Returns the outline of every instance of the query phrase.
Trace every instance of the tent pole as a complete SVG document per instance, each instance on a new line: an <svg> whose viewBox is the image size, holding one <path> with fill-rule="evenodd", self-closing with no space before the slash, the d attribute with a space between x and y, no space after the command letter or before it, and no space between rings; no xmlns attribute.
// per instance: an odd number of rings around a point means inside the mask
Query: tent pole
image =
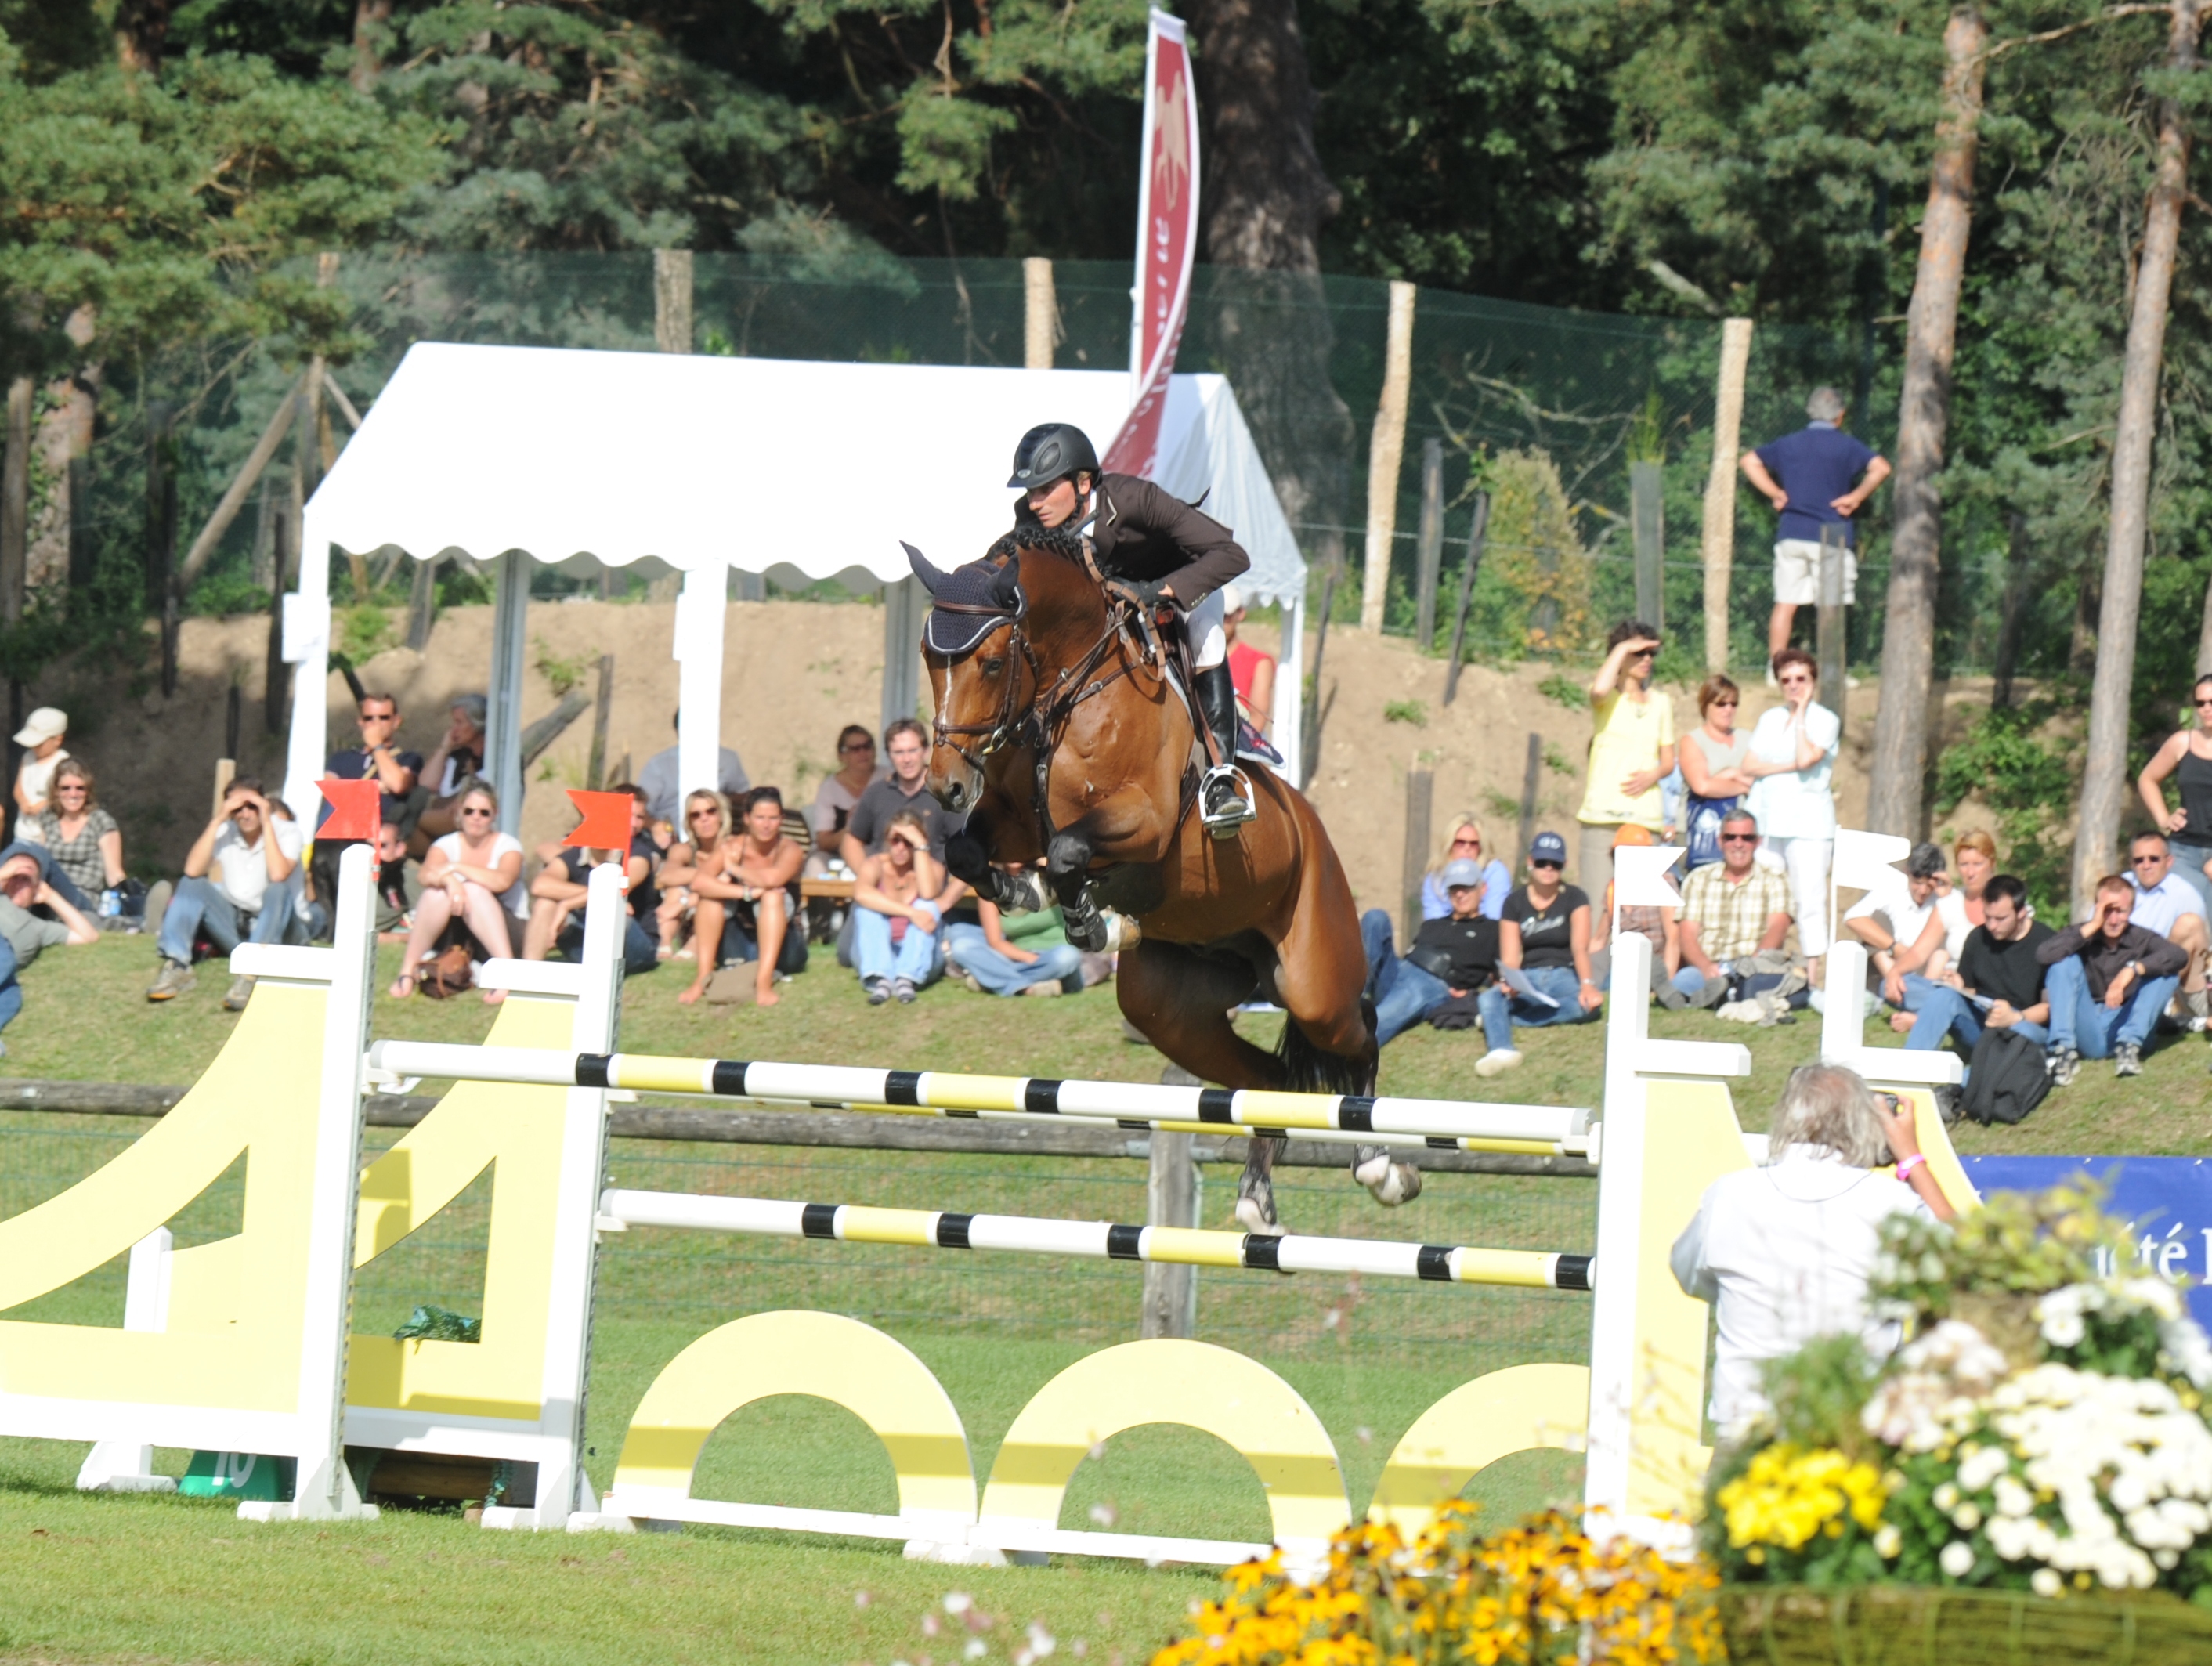
<svg viewBox="0 0 2212 1666"><path fill-rule="evenodd" d="M919 579L910 577L888 581L884 585L884 641L880 729L886 730L894 720L915 717L921 702L920 644L924 611L922 589Z"/></svg>
<svg viewBox="0 0 2212 1666"><path fill-rule="evenodd" d="M1303 727L1304 702L1303 604L1300 599L1286 597L1280 601L1281 631L1272 717L1272 742L1285 761L1286 775L1293 786L1304 787L1299 775L1304 752Z"/></svg>
<svg viewBox="0 0 2212 1666"><path fill-rule="evenodd" d="M498 797L499 830L519 836L524 786L521 750L523 679L527 648L526 614L531 574L531 557L521 550L509 550L498 557L493 566L495 588L491 665L488 693L488 772Z"/></svg>
<svg viewBox="0 0 2212 1666"><path fill-rule="evenodd" d="M685 571L676 607L673 654L679 665L678 767L680 826L682 798L696 789L720 790L720 713L729 569L724 562L710 562Z"/></svg>
<svg viewBox="0 0 2212 1666"><path fill-rule="evenodd" d="M320 778L326 756L331 617L329 578L331 540L323 518L310 502L302 514L297 592L284 598L281 646L281 659L293 665L291 721L287 748L283 800L303 827L312 830L319 821L321 801L315 782Z"/></svg>

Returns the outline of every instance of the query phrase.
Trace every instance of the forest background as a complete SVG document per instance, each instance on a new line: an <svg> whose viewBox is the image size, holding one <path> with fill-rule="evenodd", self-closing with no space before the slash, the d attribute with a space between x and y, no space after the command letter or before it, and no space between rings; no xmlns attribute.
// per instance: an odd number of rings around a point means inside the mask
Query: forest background
<svg viewBox="0 0 2212 1666"><path fill-rule="evenodd" d="M1357 617L1368 421L1381 380L1384 279L1422 285L1402 530L1416 522L1421 439L1444 446L1448 591L1478 489L1493 500L1474 646L1501 659L1584 651L1628 599L1627 464L1665 463L1670 673L1698 672L1698 526L1721 316L1756 325L1747 443L1790 428L1814 380L1844 388L1859 434L1897 448L1901 402L1920 413L1919 519L1893 566L1893 492L1873 507L1850 654L1899 690L1960 670L1996 672L1990 716L1962 753L1928 757L1914 719L1874 818L1910 832L1981 775L2012 781L2024 828L2070 801L2081 757L2042 739L2088 711L2098 666L2125 658L2102 730L2135 759L2171 728L2189 672L2212 654L2208 433L2212 333L2199 290L2206 219L2188 181L2197 3L1944 5L1879 0L1197 0L1188 6L1206 131L1206 260L1184 367L1230 374L1317 575L1345 569L1338 617ZM30 457L0 495L26 549L20 581L0 570L0 672L21 685L58 654L109 646L140 663L163 581L305 365L320 360L364 402L414 336L653 345L649 249L700 252L699 350L1021 360L994 319L1026 255L1056 262L1070 351L1095 366L1124 355L1146 7L1136 0L627 0L532 4L479 0L0 0L0 364ZM2158 301L2139 569L2143 594L2112 617L2114 477L2129 330ZM214 612L265 605L286 507L269 489L167 605ZM1730 657L1754 667L1762 649L1767 510L1741 494ZM1929 256L1955 258L1955 359L1946 375L1910 305ZM2142 284L2162 155L2179 230L2171 276ZM334 444L325 409L271 480L306 490ZM1399 535L1388 629L1412 627L1410 530ZM884 300L932 314L939 345L884 335ZM1893 579L1918 560L1928 605L1898 605ZM356 600L374 601L374 573L354 563Z"/></svg>

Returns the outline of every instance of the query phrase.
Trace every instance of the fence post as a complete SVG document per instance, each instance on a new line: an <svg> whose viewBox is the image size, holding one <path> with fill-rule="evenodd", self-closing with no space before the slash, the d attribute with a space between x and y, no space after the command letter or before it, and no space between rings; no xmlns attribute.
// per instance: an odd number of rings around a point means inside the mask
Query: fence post
<svg viewBox="0 0 2212 1666"><path fill-rule="evenodd" d="M1440 438L1426 439L1423 449L1421 513L1417 544L1416 641L1419 652L1427 653L1434 639L1443 534L1443 446Z"/></svg>
<svg viewBox="0 0 2212 1666"><path fill-rule="evenodd" d="M1303 726L1300 781L1309 793L1319 766L1322 730L1326 710L1321 680L1338 572L1333 566L1325 575L1314 654L1308 676L1311 684L1310 693L1305 696L1305 718Z"/></svg>
<svg viewBox="0 0 2212 1666"><path fill-rule="evenodd" d="M1197 1168L1193 1157L1193 1135L1156 1129L1150 1135L1147 1182L1148 1223L1154 1225L1191 1228L1198 1226ZM1143 1272L1139 1338L1189 1339L1194 1336L1196 1301L1195 1266L1147 1262Z"/></svg>
<svg viewBox="0 0 2212 1666"><path fill-rule="evenodd" d="M1664 635L1663 546L1663 466L1656 461L1638 461L1630 465L1632 535L1633 543L1637 617Z"/></svg>
<svg viewBox="0 0 2212 1666"><path fill-rule="evenodd" d="M681 249L656 249L653 252L653 280L656 346L661 352L687 354L694 352L694 262L692 251Z"/></svg>
<svg viewBox="0 0 2212 1666"><path fill-rule="evenodd" d="M1723 673L1729 664L1729 603L1732 566L1736 469L1745 380L1753 330L1751 319L1730 318L1723 322L1717 380L1711 462L1703 508L1702 548L1705 587L1704 603L1706 670Z"/></svg>
<svg viewBox="0 0 2212 1666"><path fill-rule="evenodd" d="M1384 380L1371 434L1360 628L1378 635L1382 629L1392 552L1395 542L1397 489L1408 409L1416 290L1413 283L1393 280L1390 284Z"/></svg>
<svg viewBox="0 0 2212 1666"><path fill-rule="evenodd" d="M1540 769L1542 759L1540 734L1532 732L1528 734L1517 842L1510 866L1518 869L1531 843L1537 814Z"/></svg>
<svg viewBox="0 0 2212 1666"><path fill-rule="evenodd" d="M1024 366L1030 369L1052 369L1056 345L1060 337L1053 266L1050 258L1030 257L1023 261L1025 305Z"/></svg>
<svg viewBox="0 0 2212 1666"><path fill-rule="evenodd" d="M1452 642L1441 703L1449 707L1455 696L1462 665L1462 653L1472 593L1484 552L1489 504L1489 495L1485 491L1476 496L1455 611Z"/></svg>
<svg viewBox="0 0 2212 1666"><path fill-rule="evenodd" d="M1417 768L1409 769L1406 783L1406 806L1401 892L1401 942L1409 950L1421 923L1421 892L1432 833L1433 770Z"/></svg>
<svg viewBox="0 0 2212 1666"><path fill-rule="evenodd" d="M1820 702L1841 718L1844 712L1848 684L1845 667L1844 580L1849 553L1844 540L1844 527L1839 523L1825 523L1821 530L1817 622L1817 651Z"/></svg>
<svg viewBox="0 0 2212 1666"><path fill-rule="evenodd" d="M606 780L605 769L612 699L613 656L605 654L599 659L594 721L587 765L587 784L591 790L601 790Z"/></svg>

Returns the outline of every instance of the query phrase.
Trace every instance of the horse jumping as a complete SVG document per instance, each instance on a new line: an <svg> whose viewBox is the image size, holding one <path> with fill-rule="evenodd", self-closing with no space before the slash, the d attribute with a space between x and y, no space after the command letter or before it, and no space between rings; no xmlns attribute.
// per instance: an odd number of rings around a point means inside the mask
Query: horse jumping
<svg viewBox="0 0 2212 1666"><path fill-rule="evenodd" d="M1299 792L1263 769L1247 766L1259 814L1234 840L1209 837L1194 811L1204 747L1150 618L1107 590L1073 533L1024 526L1000 539L984 559L945 573L908 545L909 560L935 602L923 636L924 667L936 708L929 787L946 809L967 814L966 830L946 843L949 869L1000 907L1042 907L1037 865L1079 947L1104 947L1103 904L1137 921L1142 940L1121 953L1116 982L1121 1012L1175 1064L1221 1086L1372 1095L1378 1062L1365 961L1350 885L1318 817ZM1237 1215L1249 1231L1278 1231L1270 1175L1281 1139L1256 1135L1240 1187ZM1419 1170L1380 1147L1355 1147L1353 1173L1386 1205L1418 1195ZM1272 1000L1288 1014L1280 1044L1271 1054L1237 1034L1230 1012L1253 998Z"/></svg>

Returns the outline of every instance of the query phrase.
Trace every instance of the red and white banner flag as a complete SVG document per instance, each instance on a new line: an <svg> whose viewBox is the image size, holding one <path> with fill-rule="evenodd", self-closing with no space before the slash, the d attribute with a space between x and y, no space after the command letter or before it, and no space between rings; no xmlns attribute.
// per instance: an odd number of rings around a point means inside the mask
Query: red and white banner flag
<svg viewBox="0 0 2212 1666"><path fill-rule="evenodd" d="M1149 477L1155 465L1168 386L1187 316L1199 238L1200 139L1195 94L1182 21L1155 9L1150 12L1142 151L1145 170L1140 189L1132 348L1133 406L1103 460L1109 471Z"/></svg>

